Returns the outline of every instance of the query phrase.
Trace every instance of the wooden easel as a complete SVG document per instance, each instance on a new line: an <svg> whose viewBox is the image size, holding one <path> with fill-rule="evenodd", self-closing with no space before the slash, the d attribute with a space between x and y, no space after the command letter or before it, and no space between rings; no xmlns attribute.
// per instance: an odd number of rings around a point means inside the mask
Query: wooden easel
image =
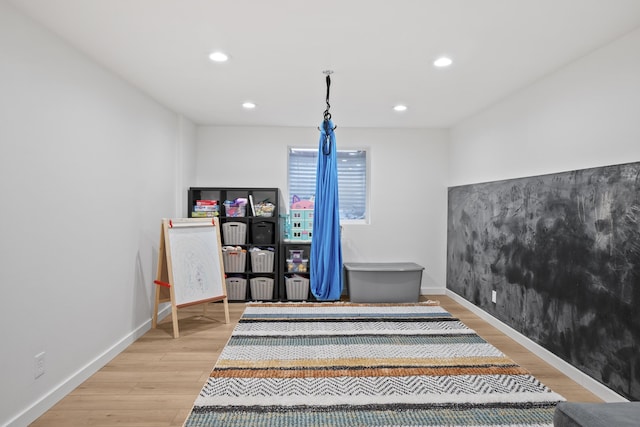
<svg viewBox="0 0 640 427"><path fill-rule="evenodd" d="M155 283L156 287L154 309L152 321L152 327L157 328L159 303L171 302L171 311L174 339L179 337L177 309L198 304L204 304L203 315L206 314L206 303L219 301L223 301L225 317L225 323L229 323L229 315L228 302L222 258L220 232L220 228L217 218L201 219L162 219L157 271ZM170 234L174 228L182 228L186 227L206 227L208 232L212 231L215 235L214 240L209 242L213 253L201 254L202 265L211 268L210 272L220 272L219 282L215 276L212 282L207 284L207 289L196 295L182 296L179 301L175 287L186 286L190 284L180 282L174 275L172 257L180 254L172 254ZM212 239L210 232L206 237Z"/></svg>

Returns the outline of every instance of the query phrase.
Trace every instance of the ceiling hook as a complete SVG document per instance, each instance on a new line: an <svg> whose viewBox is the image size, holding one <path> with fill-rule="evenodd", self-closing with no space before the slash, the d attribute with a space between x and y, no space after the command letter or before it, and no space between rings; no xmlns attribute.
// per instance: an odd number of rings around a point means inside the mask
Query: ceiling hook
<svg viewBox="0 0 640 427"><path fill-rule="evenodd" d="M331 82L330 75L335 71L328 69L323 71L326 76L326 89L327 87L326 96L326 108L323 114L324 119L325 123L325 131L328 135L329 132L328 127L326 124L331 119L330 106L329 99L330 101L330 86ZM332 131L338 127L334 125ZM321 130L319 126L317 130Z"/></svg>

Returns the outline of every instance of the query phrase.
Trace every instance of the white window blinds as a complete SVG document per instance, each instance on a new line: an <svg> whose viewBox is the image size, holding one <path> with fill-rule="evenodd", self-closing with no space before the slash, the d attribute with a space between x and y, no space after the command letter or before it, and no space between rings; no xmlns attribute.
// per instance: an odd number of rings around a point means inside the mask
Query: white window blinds
<svg viewBox="0 0 640 427"><path fill-rule="evenodd" d="M340 216L341 220L366 220L367 208L367 163L366 150L337 150ZM315 196L315 188L318 151L315 149L289 148L288 172L289 204L291 203L292 198L295 194L302 199L309 199Z"/></svg>

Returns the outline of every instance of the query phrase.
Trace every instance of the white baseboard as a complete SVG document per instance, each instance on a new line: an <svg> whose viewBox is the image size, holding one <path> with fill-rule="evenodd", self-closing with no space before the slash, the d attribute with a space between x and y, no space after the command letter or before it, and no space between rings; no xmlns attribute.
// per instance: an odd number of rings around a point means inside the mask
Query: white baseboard
<svg viewBox="0 0 640 427"><path fill-rule="evenodd" d="M27 426L34 421L86 380L107 364L111 360L148 331L151 329L151 319L149 319L112 346L102 354L98 356L61 383L55 387L47 394L10 420L7 425L9 427L16 427ZM171 313L171 306L168 305L159 311L158 318L162 319Z"/></svg>
<svg viewBox="0 0 640 427"><path fill-rule="evenodd" d="M570 378L596 395L607 402L624 402L628 400L587 375L494 317L448 289L424 287L420 289L422 295L446 295L462 305L551 365L560 370ZM53 389L46 395L9 421L8 426L27 426L52 407L74 389L104 366L111 360L148 331L151 327L151 320L148 320L116 343L106 351L90 362ZM158 318L163 319L171 313L171 306L167 305L159 311Z"/></svg>
<svg viewBox="0 0 640 427"><path fill-rule="evenodd" d="M420 292L421 295L444 295L446 294L446 290L445 288L437 287L421 287Z"/></svg>
<svg viewBox="0 0 640 427"><path fill-rule="evenodd" d="M626 402L628 400L584 373L538 344L534 342L517 331L447 288L446 295L450 297L517 342L542 359L549 364L562 372L577 383L591 392L606 402Z"/></svg>

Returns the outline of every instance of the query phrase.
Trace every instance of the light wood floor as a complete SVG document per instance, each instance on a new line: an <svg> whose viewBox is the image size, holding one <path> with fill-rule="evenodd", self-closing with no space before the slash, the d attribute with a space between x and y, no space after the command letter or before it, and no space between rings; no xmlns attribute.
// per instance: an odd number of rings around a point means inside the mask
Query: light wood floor
<svg viewBox="0 0 640 427"><path fill-rule="evenodd" d="M179 339L172 339L171 318L164 319L156 329L152 329L33 423L36 427L77 426L118 426L147 427L182 426L196 397L201 389L244 309L244 303L229 303L231 324L225 324L221 304L208 304L207 317L202 317L203 306L196 306L178 310L180 334ZM543 383L570 401L601 401L588 391L456 302L445 296L438 295L426 298L440 301L441 305L488 341L529 371Z"/></svg>

